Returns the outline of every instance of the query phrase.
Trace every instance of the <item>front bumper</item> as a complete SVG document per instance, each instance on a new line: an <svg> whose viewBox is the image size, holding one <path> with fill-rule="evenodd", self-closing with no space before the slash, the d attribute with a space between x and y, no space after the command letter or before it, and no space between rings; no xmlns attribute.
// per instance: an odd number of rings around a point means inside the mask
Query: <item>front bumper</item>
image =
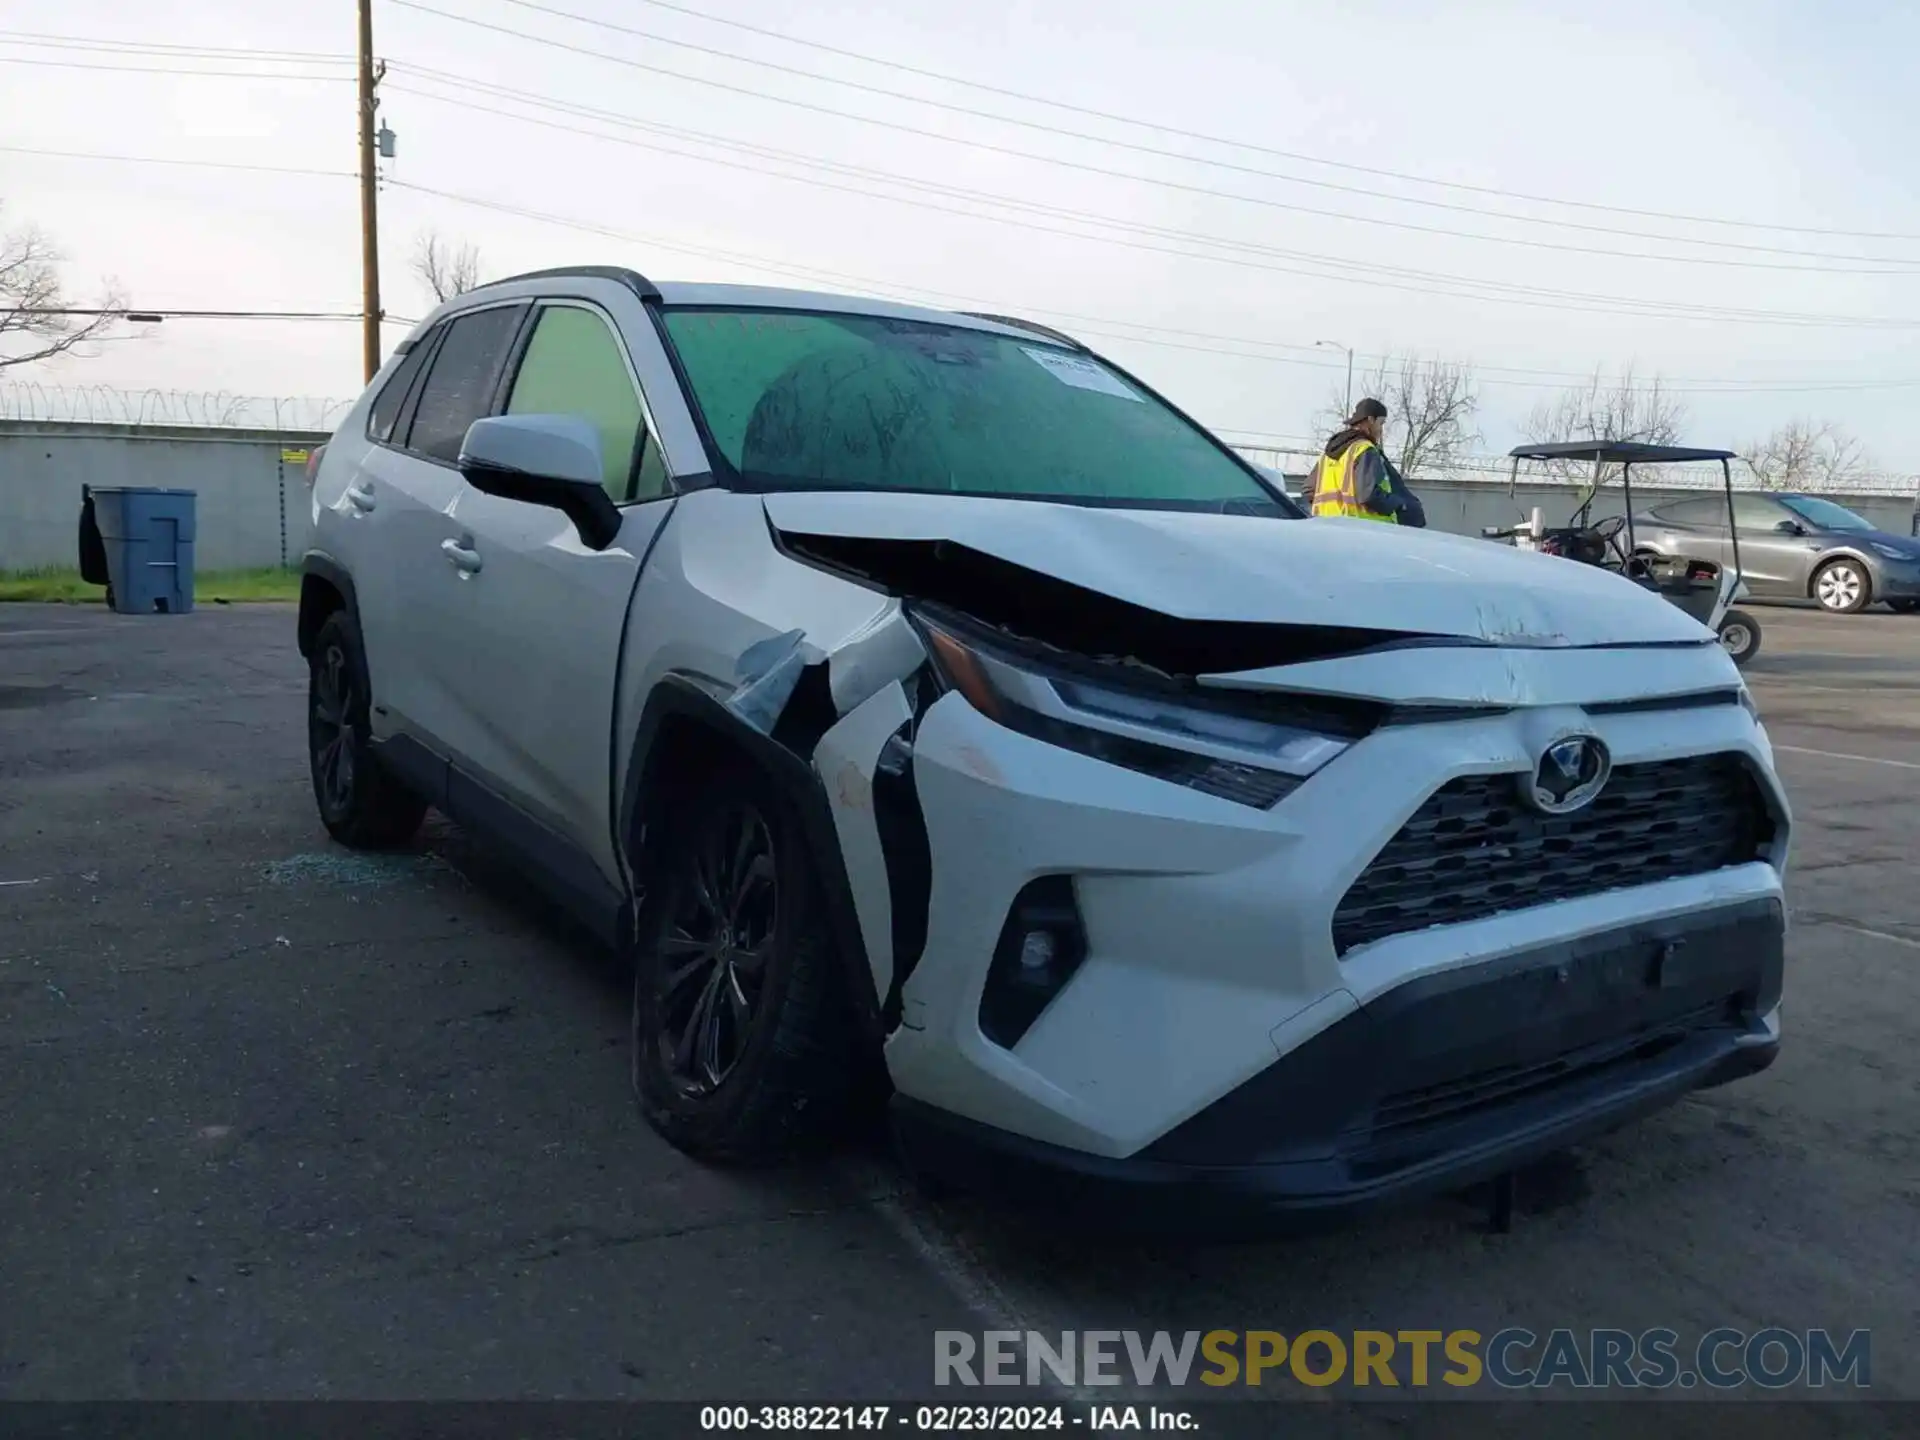
<svg viewBox="0 0 1920 1440"><path fill-rule="evenodd" d="M1874 595L1876 599L1902 599L1920 597L1920 561L1892 560L1876 556L1873 569Z"/></svg>
<svg viewBox="0 0 1920 1440"><path fill-rule="evenodd" d="M1742 705L1620 704L1616 696L1647 696L1654 676L1676 693L1737 686L1737 673L1717 645L1684 652L1403 652L1298 668L1363 695L1399 686L1412 698L1491 695L1504 682L1522 697L1519 705L1425 723L1383 726L1270 809L1256 809L1168 784L1004 729L948 693L920 717L911 742L910 782L925 824L922 902L900 881L907 849L886 839L879 791L846 780L846 765L869 771L887 736L907 718L904 700L856 736L866 707L843 721L824 760L879 993L899 995L898 1021L885 1046L895 1090L918 1103L1047 1145L1115 1160L1136 1156L1321 1033L1405 986L1654 923L1674 923L1748 902L1779 901L1790 825L1764 732ZM1372 861L1443 789L1525 772L1562 728L1587 729L1605 741L1618 769L1716 753L1742 760L1776 819L1767 857L1659 880L1623 870L1564 898L1531 883L1553 858L1510 848L1495 827L1446 882L1488 898L1465 920L1427 910L1336 949L1336 912ZM1085 959L1027 1032L1009 1047L987 1039L980 1021L990 962L1021 891L1040 876L1070 876L1084 925ZM1656 830L1692 811L1641 812Z"/></svg>
<svg viewBox="0 0 1920 1440"><path fill-rule="evenodd" d="M1771 899L1623 929L1409 982L1355 1010L1132 1157L1104 1157L1010 1133L898 1095L893 1103L896 1138L910 1167L949 1184L1059 1214L1090 1227L1310 1228L1419 1195L1467 1187L1666 1107L1686 1094L1763 1070L1777 1055L1785 916L1779 902Z"/></svg>

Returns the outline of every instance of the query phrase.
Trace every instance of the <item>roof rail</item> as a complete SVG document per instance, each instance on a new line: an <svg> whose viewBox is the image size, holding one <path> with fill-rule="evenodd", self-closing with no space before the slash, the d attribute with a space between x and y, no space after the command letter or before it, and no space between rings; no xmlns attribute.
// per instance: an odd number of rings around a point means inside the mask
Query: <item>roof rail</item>
<svg viewBox="0 0 1920 1440"><path fill-rule="evenodd" d="M487 282L480 289L524 281L560 278L588 278L609 280L622 284L643 301L662 299L659 289L638 272L622 267L590 265L551 268L509 276Z"/></svg>
<svg viewBox="0 0 1920 1440"><path fill-rule="evenodd" d="M963 311L958 313L968 317L1028 331L1077 350L1084 350L1086 346L1072 337L1052 328L1020 318L980 312Z"/></svg>

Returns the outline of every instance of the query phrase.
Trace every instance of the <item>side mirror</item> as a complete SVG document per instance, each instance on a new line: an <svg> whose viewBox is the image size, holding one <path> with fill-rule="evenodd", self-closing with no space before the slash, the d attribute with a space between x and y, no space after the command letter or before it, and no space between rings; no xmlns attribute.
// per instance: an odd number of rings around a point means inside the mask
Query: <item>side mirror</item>
<svg viewBox="0 0 1920 1440"><path fill-rule="evenodd" d="M528 414L481 418L468 427L457 464L465 481L484 494L562 511L573 523L583 542L594 551L605 550L620 529L620 513L603 486L603 457L598 430L576 416Z"/></svg>
<svg viewBox="0 0 1920 1440"><path fill-rule="evenodd" d="M1771 527L1774 533L1797 536L1806 534L1804 527L1797 521L1790 519L1786 519L1778 522Z"/></svg>

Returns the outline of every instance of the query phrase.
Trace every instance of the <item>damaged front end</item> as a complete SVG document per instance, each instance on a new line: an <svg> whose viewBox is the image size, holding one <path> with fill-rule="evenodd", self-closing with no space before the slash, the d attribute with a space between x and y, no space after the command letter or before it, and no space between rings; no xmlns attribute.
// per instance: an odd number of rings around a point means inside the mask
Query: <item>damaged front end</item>
<svg viewBox="0 0 1920 1440"><path fill-rule="evenodd" d="M743 655L729 710L807 761L819 778L837 832L885 1033L910 1023L907 989L927 945L936 860L914 766L921 726L933 707L948 697L996 727L1140 776L1263 813L1388 718L1388 707L1362 700L1210 690L1201 680L1209 671L1306 662L1412 644L1458 642L1400 632L1177 619L951 544L779 535L784 554L888 594L871 620L827 650L794 631L765 640ZM999 939L994 968L1050 990L1065 982L1077 942L1065 923ZM995 1029L990 1011L1033 1012L998 1027L1003 1044L1015 1043L1037 1012L1032 1005L993 1003L990 994L982 1022ZM963 747L960 761L991 780L995 762L983 750ZM1030 907L1045 920L1043 895Z"/></svg>
<svg viewBox="0 0 1920 1440"><path fill-rule="evenodd" d="M957 542L941 540L874 538L775 532L782 549L793 558L895 596L971 618L1017 642L1031 642L1062 653L1146 668L1167 676L1187 677L1323 660L1409 644L1470 645L1474 640L1425 632L1336 625L1183 618L1050 575Z"/></svg>
<svg viewBox="0 0 1920 1440"><path fill-rule="evenodd" d="M1509 644L1484 637L1169 614L945 540L827 535L775 528L781 556L861 586L874 606L826 646L781 636L735 697L744 710L794 680L770 734L785 735L818 779L846 869L894 1087L904 1101L1080 1154L1131 1157L1321 1032L1445 975L1622 931L1777 899L1788 823L1766 745L1730 663L1717 646L1658 635L1590 645ZM1586 821L1514 820L1520 781L1565 734L1590 735L1613 759L1615 795L1589 817L1605 846L1576 843ZM1335 944L1339 924L1360 905L1378 922L1363 943ZM1492 589L1485 615L1525 609ZM1063 574L1098 570L1086 555L1062 558Z"/></svg>

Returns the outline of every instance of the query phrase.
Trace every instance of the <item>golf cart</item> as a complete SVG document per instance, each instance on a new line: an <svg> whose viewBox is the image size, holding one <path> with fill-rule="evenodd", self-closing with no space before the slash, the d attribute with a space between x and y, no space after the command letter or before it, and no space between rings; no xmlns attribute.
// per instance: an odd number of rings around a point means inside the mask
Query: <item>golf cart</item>
<svg viewBox="0 0 1920 1440"><path fill-rule="evenodd" d="M1737 665L1743 665L1760 650L1761 627L1749 613L1730 607L1747 596L1733 516L1732 452L1635 443L1587 442L1523 446L1511 452L1510 496L1516 492L1521 462L1591 463L1592 475L1567 526L1546 528L1536 507L1529 523L1510 528L1488 527L1482 535L1615 571L1663 596L1715 632ZM1719 462L1727 506L1728 565L1709 558L1666 557L1635 549L1631 473L1636 465L1668 465ZM1606 466L1618 466L1625 513L1591 522L1591 511L1605 479Z"/></svg>

